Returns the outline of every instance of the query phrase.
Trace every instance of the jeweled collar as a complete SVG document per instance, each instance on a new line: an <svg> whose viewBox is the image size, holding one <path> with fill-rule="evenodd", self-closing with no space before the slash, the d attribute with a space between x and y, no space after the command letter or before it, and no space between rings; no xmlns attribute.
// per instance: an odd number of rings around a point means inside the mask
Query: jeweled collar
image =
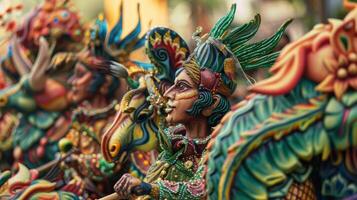
<svg viewBox="0 0 357 200"><path fill-rule="evenodd" d="M186 136L186 131L185 127L181 124L178 125L169 127L164 130L164 132L167 136L170 141L171 144L174 152L181 150L183 148L185 148L183 155L184 156L196 155L198 156L202 155L202 154L206 148L207 145L211 138L211 136L210 136L203 138L190 138Z"/></svg>

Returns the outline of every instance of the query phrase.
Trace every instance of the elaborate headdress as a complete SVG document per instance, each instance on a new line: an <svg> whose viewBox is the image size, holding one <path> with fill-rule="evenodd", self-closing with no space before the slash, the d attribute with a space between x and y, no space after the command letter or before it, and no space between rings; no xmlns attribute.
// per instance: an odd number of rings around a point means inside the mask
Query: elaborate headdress
<svg viewBox="0 0 357 200"><path fill-rule="evenodd" d="M199 94L198 98L194 103L191 109L187 110L189 114L196 116L200 114L204 108L212 105L214 101L213 95L219 96L219 101L216 107L208 118L208 122L211 127L215 126L230 108L230 104L227 98L233 93L237 85L235 80L242 78L248 82L250 82L243 70L251 70L264 67L270 67L280 53L272 51L278 43L290 21L286 22L274 35L269 38L256 43L245 44L256 34L260 24L260 16L256 15L255 19L247 23L227 31L233 20L237 5L233 4L229 13L218 21L210 33L200 37L200 29L193 35L198 44L193 53L190 54L186 43L176 32L167 28L158 27L151 30L148 34L147 52L150 59L157 69L160 80L166 80L173 83L173 75L185 70L190 77L199 87Z"/></svg>
<svg viewBox="0 0 357 200"><path fill-rule="evenodd" d="M279 52L273 52L273 50L280 40L287 26L292 20L285 22L275 34L269 38L256 43L246 44L256 33L260 25L261 20L260 15L256 15L254 19L250 22L234 28L229 31L229 27L233 21L236 9L236 4L233 4L229 13L217 22L209 34L199 37L200 29L194 36L198 45L192 54L183 66L192 80L197 83L200 87L210 91L213 94L217 93L227 97L233 93L236 87L235 79L239 76L239 78L243 78L248 82L250 82L249 78L245 75L244 71L271 66L279 54Z"/></svg>
<svg viewBox="0 0 357 200"><path fill-rule="evenodd" d="M151 70L152 66L151 64L132 60L129 59L130 54L136 50L144 46L145 42L145 33L140 37L141 29L140 4L137 5L138 22L136 26L129 34L122 38L123 26L123 4L122 2L119 9L120 11L120 15L119 19L116 24L111 31L108 31L108 25L105 19L101 16L97 18L95 25L92 29L90 33L90 47L94 54L106 58L104 59L113 60L122 64L127 68L130 75L147 70Z"/></svg>
<svg viewBox="0 0 357 200"><path fill-rule="evenodd" d="M100 72L95 74L98 85L102 84L104 80L103 75L111 75L117 78L125 78L131 88L135 88L138 86L138 82L132 79L138 73L143 73L152 70L152 64L141 62L129 58L130 54L136 50L144 46L145 42L145 33L140 37L141 29L141 24L139 4L137 6L138 22L135 28L130 33L123 37L122 38L123 26L123 4L122 2L119 9L120 13L119 19L111 30L108 30L108 24L101 14L95 22L95 23L89 32L87 40L88 49L77 54L67 55L60 59L58 59L56 65L62 64L66 64L66 62L71 62L74 64L79 61L92 71ZM117 86L119 85L118 80L110 81Z"/></svg>
<svg viewBox="0 0 357 200"><path fill-rule="evenodd" d="M69 40L77 42L81 42L84 31L80 21L78 13L74 9L73 5L71 5L71 0L45 0L42 4L33 10L28 17L26 17L23 23L17 28L16 32L21 41L26 47L31 48L31 46L34 41L38 41L40 37L49 35L50 36L58 39L60 37L65 37L65 41ZM61 45L60 43L56 45Z"/></svg>

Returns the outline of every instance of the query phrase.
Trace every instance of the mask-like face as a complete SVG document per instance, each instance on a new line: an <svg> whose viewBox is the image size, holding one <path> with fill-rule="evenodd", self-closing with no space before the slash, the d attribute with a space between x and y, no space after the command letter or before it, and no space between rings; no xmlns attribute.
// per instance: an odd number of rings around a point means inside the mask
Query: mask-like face
<svg viewBox="0 0 357 200"><path fill-rule="evenodd" d="M81 41L83 37L83 31L77 13L73 12L67 7L56 7L55 2L45 2L45 3L36 14L36 16L31 22L29 28L28 35L28 39L32 40L36 45L38 42L40 37L44 37L48 38L51 43L52 39L57 41L56 48L64 51L67 50L73 51L74 46L68 47L69 44L76 42L76 43Z"/></svg>
<svg viewBox="0 0 357 200"><path fill-rule="evenodd" d="M175 84L166 91L164 95L168 100L166 112L167 112L166 121L170 124L175 124L180 123L184 124L188 122L194 118L186 112L192 107L194 102L198 99L198 86L194 83L185 70L184 70L175 78Z"/></svg>
<svg viewBox="0 0 357 200"><path fill-rule="evenodd" d="M90 96L90 92L89 94L88 89L89 88L93 77L93 73L80 63L77 63L75 69L74 75L71 78L70 82L72 87L71 86L71 90L69 93L69 99L71 102L78 103L86 99Z"/></svg>

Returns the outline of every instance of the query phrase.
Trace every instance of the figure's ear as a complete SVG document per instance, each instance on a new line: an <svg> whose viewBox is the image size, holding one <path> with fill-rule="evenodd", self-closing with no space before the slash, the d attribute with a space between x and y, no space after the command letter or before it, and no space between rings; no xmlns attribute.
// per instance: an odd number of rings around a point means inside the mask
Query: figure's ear
<svg viewBox="0 0 357 200"><path fill-rule="evenodd" d="M220 101L220 97L217 95L213 95L213 104L210 106L202 110L202 115L206 117L208 117L212 114L213 110L217 107Z"/></svg>

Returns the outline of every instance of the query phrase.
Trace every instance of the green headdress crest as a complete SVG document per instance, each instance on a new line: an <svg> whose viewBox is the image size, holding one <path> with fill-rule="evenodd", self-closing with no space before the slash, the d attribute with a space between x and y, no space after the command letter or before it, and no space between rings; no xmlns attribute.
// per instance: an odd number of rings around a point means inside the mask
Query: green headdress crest
<svg viewBox="0 0 357 200"><path fill-rule="evenodd" d="M260 15L256 15L254 19L247 23L229 30L231 24L234 18L236 10L236 4L233 4L229 13L218 21L208 35L207 34L198 38L199 32L193 37L198 41L198 45L194 52L191 59L187 63L189 74L194 80L200 80L202 86L203 73L198 73L198 70L208 70L220 75L220 82L217 84L224 88L214 88L218 86L212 86L215 91L226 96L230 95L234 90L236 86L234 79L236 79L238 73L240 73L240 78L245 78L249 83L250 81L246 76L244 72L246 70L251 70L266 67L270 67L275 61L279 54L279 52L272 52L280 40L286 28L291 21L291 20L284 23L275 34L268 38L255 43L247 43L257 32L261 22ZM199 69L193 70L192 64L196 62ZM196 77L200 74L202 77ZM207 78L211 78L209 74ZM211 90L213 88L207 88Z"/></svg>

